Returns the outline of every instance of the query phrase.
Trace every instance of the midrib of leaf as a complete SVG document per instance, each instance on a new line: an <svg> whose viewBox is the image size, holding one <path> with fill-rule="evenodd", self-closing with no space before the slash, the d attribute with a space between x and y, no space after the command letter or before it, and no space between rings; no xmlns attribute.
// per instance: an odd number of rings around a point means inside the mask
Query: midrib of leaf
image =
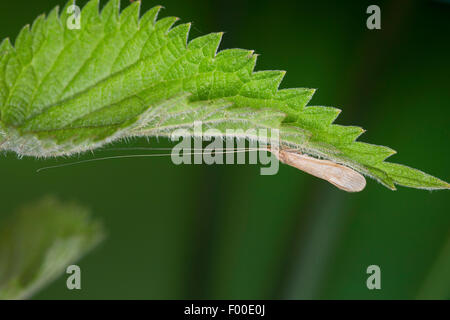
<svg viewBox="0 0 450 320"><path fill-rule="evenodd" d="M254 71L256 56L253 51L234 49L217 52L222 33L207 35L187 42L190 24L173 25L179 19L171 17L155 20L161 7L155 7L139 19L139 1L130 5L119 16L119 0L113 0L107 3L99 15L97 0L92 0L82 10L82 30L68 30L65 26L67 5L59 18L56 8L46 20L39 18L30 31L25 27L18 37L15 50L6 40L1 47L0 71L1 133L0 148L14 151L21 155L30 155L40 157L67 155L99 147L106 143L127 137L160 135L169 136L172 129L192 127L195 121L204 120L206 127L226 129L228 125L238 124L243 128L255 127L280 130L282 144L317 157L329 159L348 166L376 179L389 188L395 189L394 184L427 189L449 188L449 184L417 170L383 161L396 152L390 148L354 141L365 131L358 127L349 127L333 124L340 110L328 107L306 107L315 90L301 88L278 90L285 71ZM13 65L22 56L30 60L30 66L36 68L36 81L26 79L30 76L29 67ZM38 68L43 56L52 62L45 74ZM30 87L34 88L31 97L21 93ZM18 74L10 86L7 74ZM56 50L55 39L63 39L63 45ZM264 121L267 114L276 120L271 123ZM202 114L201 110L211 110L212 117ZM38 49L29 54L29 47ZM189 121L181 115L190 114ZM8 97L5 104L5 92Z"/></svg>

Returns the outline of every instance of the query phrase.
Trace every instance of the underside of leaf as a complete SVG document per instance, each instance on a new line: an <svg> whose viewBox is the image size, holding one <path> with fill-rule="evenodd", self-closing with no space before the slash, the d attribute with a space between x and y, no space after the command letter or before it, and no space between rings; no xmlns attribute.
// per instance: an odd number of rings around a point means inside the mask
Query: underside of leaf
<svg viewBox="0 0 450 320"><path fill-rule="evenodd" d="M73 154L97 148L110 142L129 137L148 136L168 136L173 129L193 127L194 121L201 121L210 128L259 128L279 129L281 145L318 158L328 159L352 168L377 180L390 189L395 189L395 184L422 189L449 189L448 183L414 169L383 161L396 152L389 148L355 141L364 131L361 127L343 126L333 123L341 110L329 107L306 106L314 93L313 89L301 88L280 90L279 86L284 76L284 71L254 71L257 56L251 51L239 49L217 51L222 37L222 33L214 33L188 41L190 23L174 26L178 19L173 17L156 19L161 7L154 7L140 17L140 2L134 2L120 13L119 0L111 0L99 12L99 0L92 0L82 8L80 29L69 29L66 23L70 16L67 9L74 3L69 2L61 12L56 8L47 16L39 16L32 25L24 27L13 45L6 38L0 46L0 150L13 151L22 156L47 157Z"/></svg>

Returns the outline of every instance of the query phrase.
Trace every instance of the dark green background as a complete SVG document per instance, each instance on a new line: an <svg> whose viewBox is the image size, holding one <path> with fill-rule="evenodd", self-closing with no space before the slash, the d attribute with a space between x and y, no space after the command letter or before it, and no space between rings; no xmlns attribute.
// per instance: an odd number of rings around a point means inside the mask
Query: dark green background
<svg viewBox="0 0 450 320"><path fill-rule="evenodd" d="M260 176L257 165L199 166L176 166L167 158L127 159L98 162L36 173L37 168L65 161L23 159L10 154L0 158L2 218L17 207L51 193L64 200L74 200L91 208L95 216L103 220L109 235L106 241L78 263L82 270L82 291L66 290L64 276L36 296L43 299L118 298L130 299L237 298L265 299L270 298L359 298L363 299L394 298L450 298L450 204L448 191L432 192L401 188L395 193L370 180L364 193L349 194L287 166L282 166L278 176ZM160 16L177 15L184 21L194 21L191 37L215 31L226 31L222 48L239 47L253 49L260 54L257 69L283 69L289 71L281 87L310 87L319 89L310 103L314 105L336 106L344 110L336 123L360 125L369 130L360 140L389 146L400 152L390 160L418 168L448 181L450 177L449 159L450 71L450 3L428 1L295 1L279 0L237 1L186 0L158 1L143 0L143 11L159 3L167 7ZM9 36L14 39L23 25L30 23L40 14L65 1L0 0L0 39ZM366 268L373 264L380 265L382 274L382 290L370 292L366 287ZM366 29L366 7L378 3L382 11L382 31ZM169 142L138 140L126 145L170 146ZM99 151L97 156L117 153Z"/></svg>

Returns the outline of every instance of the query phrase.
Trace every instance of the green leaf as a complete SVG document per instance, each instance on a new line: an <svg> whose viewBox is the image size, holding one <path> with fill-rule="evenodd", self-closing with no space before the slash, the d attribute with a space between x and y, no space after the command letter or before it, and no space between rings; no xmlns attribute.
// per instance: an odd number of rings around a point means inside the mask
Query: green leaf
<svg viewBox="0 0 450 320"><path fill-rule="evenodd" d="M413 169L383 162L396 152L389 148L355 141L364 132L363 128L342 126L333 123L340 111L332 107L306 106L314 93L313 89L302 88L278 90L285 71L254 71L257 56L251 51L239 49L224 50L216 53L223 34L214 33L188 41L190 24L174 25L178 19L171 17L156 20L160 7L155 7L139 18L139 2L135 2L119 13L119 0L110 0L99 14L99 0L91 0L81 11L81 28L72 30L66 27L68 2L60 16L56 8L47 17L39 16L30 28L26 26L20 33L13 47L7 38L0 47L0 150L13 151L22 156L48 157L74 154L97 148L110 142L130 137L168 135L175 129L192 127L195 120L209 121L208 126L216 129L256 126L262 128L281 129L280 141L282 145L319 158L328 159L352 168L377 180L390 189L395 189L395 184L424 189L449 189L448 183Z"/></svg>
<svg viewBox="0 0 450 320"><path fill-rule="evenodd" d="M0 230L0 299L26 299L63 273L67 267L100 242L103 238L103 230L100 224L91 220L87 210L74 204L67 204L61 203L52 198L47 198L35 204L24 207L2 224Z"/></svg>

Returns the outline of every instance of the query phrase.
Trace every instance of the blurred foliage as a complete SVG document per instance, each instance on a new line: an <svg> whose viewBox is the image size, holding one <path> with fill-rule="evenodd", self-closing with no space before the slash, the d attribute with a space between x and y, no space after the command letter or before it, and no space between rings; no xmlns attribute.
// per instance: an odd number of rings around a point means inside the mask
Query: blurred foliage
<svg viewBox="0 0 450 320"><path fill-rule="evenodd" d="M57 169L36 173L37 168L57 164L62 160L18 159L11 154L0 159L2 215L22 202L49 192L88 204L104 222L110 236L101 249L81 260L83 274L81 291L67 291L64 276L35 297L43 299L118 298L128 299L227 298L264 298L371 299L450 298L446 250L450 224L448 192L430 192L401 188L396 192L385 190L372 181L360 194L348 194L335 190L326 183L284 165L277 176L260 176L258 166L244 165L210 166L176 166L165 158L113 160ZM426 169L429 173L448 180L450 152L446 144L449 139L450 92L448 85L450 42L445 40L450 32L450 5L431 1L369 1L347 2L315 1L217 1L143 0L144 11L159 3L168 8L160 15L178 15L185 21L194 21L191 37L215 31L226 31L222 48L249 48L260 54L256 70L273 69L289 70L282 86L319 88L310 104L340 107L344 110L337 123L346 124L356 123L368 129L362 141L379 141L399 151L391 160ZM51 0L45 2L18 0L0 2L0 38L16 35L22 26L63 1ZM369 291L366 287L366 267L373 264L381 267L382 290ZM382 30L366 29L367 5L380 4L382 15ZM171 143L164 140L134 140L119 147L143 146L166 147ZM118 154L111 151L98 151L97 156ZM93 158L89 153L79 159Z"/></svg>
<svg viewBox="0 0 450 320"><path fill-rule="evenodd" d="M47 197L39 202L22 208L6 221L1 224L0 235L0 299L23 299L28 298L65 271L67 266L74 262L103 239L103 233L101 225L97 222L92 222L87 210L74 204L63 204L51 197Z"/></svg>

